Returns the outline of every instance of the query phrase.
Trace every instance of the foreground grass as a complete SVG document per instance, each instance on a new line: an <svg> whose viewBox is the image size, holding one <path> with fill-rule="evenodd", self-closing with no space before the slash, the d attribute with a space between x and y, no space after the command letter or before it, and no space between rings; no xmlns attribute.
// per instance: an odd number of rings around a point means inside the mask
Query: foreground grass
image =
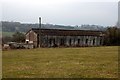
<svg viewBox="0 0 120 80"><path fill-rule="evenodd" d="M3 51L3 78L43 78L83 78L117 78L118 76L118 47L116 46L112 47L95 47L77 48L47 48L35 49L21 50L17 50Z"/></svg>

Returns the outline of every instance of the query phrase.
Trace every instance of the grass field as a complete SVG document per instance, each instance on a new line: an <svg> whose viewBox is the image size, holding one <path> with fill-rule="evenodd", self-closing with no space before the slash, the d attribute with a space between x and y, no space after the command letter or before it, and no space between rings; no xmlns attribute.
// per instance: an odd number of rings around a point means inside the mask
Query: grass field
<svg viewBox="0 0 120 80"><path fill-rule="evenodd" d="M117 78L118 76L118 46L111 46L113 47L107 46L109 47L95 47L77 48L46 48L19 50L15 50L3 51L3 78Z"/></svg>
<svg viewBox="0 0 120 80"><path fill-rule="evenodd" d="M12 37L13 34L15 34L15 32L1 32L3 37L4 36ZM21 33L26 34L24 32Z"/></svg>
<svg viewBox="0 0 120 80"><path fill-rule="evenodd" d="M11 37L14 33L15 32L2 32L2 36L7 36Z"/></svg>

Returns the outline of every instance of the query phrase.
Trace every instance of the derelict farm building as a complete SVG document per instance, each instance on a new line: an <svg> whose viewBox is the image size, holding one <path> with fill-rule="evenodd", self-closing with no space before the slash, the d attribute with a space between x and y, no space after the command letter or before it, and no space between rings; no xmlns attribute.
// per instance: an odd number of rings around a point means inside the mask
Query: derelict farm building
<svg viewBox="0 0 120 80"><path fill-rule="evenodd" d="M27 32L26 35L26 43L31 44L33 44L34 47L72 47L87 46L98 46L103 45L104 33L101 31L84 30L72 30L56 29L45 29L33 28Z"/></svg>

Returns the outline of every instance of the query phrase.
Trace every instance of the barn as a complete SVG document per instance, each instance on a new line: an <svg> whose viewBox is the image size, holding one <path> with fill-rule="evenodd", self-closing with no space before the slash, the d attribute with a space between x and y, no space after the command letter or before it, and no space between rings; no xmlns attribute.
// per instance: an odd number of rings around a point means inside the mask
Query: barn
<svg viewBox="0 0 120 80"><path fill-rule="evenodd" d="M103 45L104 36L104 32L100 31L86 30L73 30L57 29L45 29L33 28L29 30L26 34L26 44L33 44L34 48L41 47L76 47L91 46L99 46Z"/></svg>

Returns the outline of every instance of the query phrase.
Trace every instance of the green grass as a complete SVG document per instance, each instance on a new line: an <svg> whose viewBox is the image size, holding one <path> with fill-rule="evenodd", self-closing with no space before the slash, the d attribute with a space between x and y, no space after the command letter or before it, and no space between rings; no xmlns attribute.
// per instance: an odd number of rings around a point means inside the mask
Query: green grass
<svg viewBox="0 0 120 80"><path fill-rule="evenodd" d="M5 36L12 37L14 33L15 35L15 32L0 32L0 35ZM24 32L21 33L26 34Z"/></svg>
<svg viewBox="0 0 120 80"><path fill-rule="evenodd" d="M118 76L118 46L111 46L113 47L107 46L109 47L95 47L77 48L45 48L33 49L19 50L15 50L3 51L3 78L117 78Z"/></svg>
<svg viewBox="0 0 120 80"><path fill-rule="evenodd" d="M7 36L11 37L14 33L15 32L2 32L2 36Z"/></svg>

